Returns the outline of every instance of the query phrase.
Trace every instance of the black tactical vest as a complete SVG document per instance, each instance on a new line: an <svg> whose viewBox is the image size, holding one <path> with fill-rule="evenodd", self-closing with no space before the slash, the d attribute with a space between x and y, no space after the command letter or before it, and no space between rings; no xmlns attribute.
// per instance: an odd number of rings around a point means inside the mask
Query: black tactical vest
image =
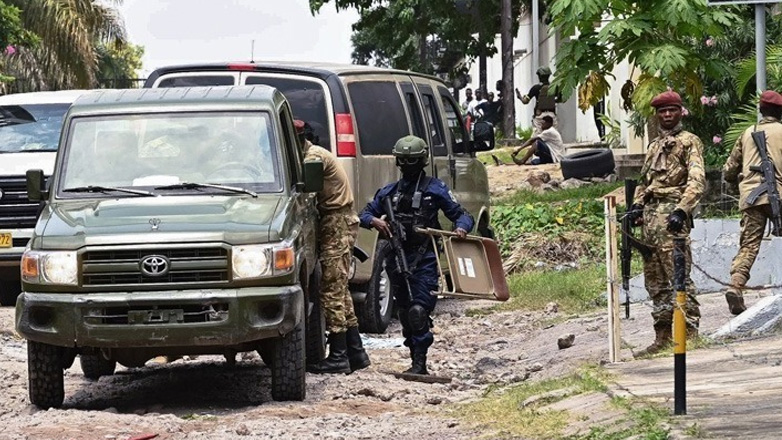
<svg viewBox="0 0 782 440"><path fill-rule="evenodd" d="M431 177L423 176L416 192L416 182L411 182L400 180L397 186L397 190L391 199L395 215L405 229L406 239L403 245L406 249L414 250L431 241L429 236L413 232L416 227L441 229L438 218L438 209L432 194L426 191L431 181Z"/></svg>

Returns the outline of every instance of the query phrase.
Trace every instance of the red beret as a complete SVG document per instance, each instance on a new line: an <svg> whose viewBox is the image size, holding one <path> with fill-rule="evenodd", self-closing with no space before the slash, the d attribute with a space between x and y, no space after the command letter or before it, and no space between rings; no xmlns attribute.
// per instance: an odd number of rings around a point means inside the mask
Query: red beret
<svg viewBox="0 0 782 440"><path fill-rule="evenodd" d="M304 132L305 126L305 122L301 120L296 119L295 121L294 119L294 127L297 134L301 134Z"/></svg>
<svg viewBox="0 0 782 440"><path fill-rule="evenodd" d="M666 91L654 97L651 102L651 106L655 108L670 106L674 106L683 107L682 99L679 94L673 91Z"/></svg>
<svg viewBox="0 0 782 440"><path fill-rule="evenodd" d="M775 91L771 90L765 90L760 96L760 104L764 105L782 106L782 95Z"/></svg>

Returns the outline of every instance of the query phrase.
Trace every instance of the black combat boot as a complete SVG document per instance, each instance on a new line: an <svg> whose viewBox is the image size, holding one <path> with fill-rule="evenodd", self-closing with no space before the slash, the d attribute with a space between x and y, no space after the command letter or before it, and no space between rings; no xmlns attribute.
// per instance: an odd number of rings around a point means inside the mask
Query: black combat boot
<svg viewBox="0 0 782 440"><path fill-rule="evenodd" d="M427 375L429 374L426 366L427 356L427 351L413 351L412 354L412 366L404 373L412 374Z"/></svg>
<svg viewBox="0 0 782 440"><path fill-rule="evenodd" d="M371 364L370 360L363 346L358 327L352 327L347 330L346 336L347 344L347 354L351 372L366 368Z"/></svg>
<svg viewBox="0 0 782 440"><path fill-rule="evenodd" d="M307 366L307 371L315 374L334 373L340 373L347 374L351 373L350 365L347 354L346 332L336 333L331 332L328 337L329 349L329 353L328 357L315 364L311 364Z"/></svg>

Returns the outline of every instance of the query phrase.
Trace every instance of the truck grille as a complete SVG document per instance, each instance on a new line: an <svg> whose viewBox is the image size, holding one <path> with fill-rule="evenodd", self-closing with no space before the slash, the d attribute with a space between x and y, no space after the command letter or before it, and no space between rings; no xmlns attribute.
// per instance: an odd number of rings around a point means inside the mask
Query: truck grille
<svg viewBox="0 0 782 440"><path fill-rule="evenodd" d="M4 176L0 178L0 188L3 194L0 198L0 229L33 228L39 214L40 202L30 202L27 196L26 180L26 176Z"/></svg>
<svg viewBox="0 0 782 440"><path fill-rule="evenodd" d="M178 324L220 322L228 321L229 311L229 303L211 303L209 304L184 304L157 306L111 307L103 309L91 309L83 317L85 323L93 325L117 325L140 324Z"/></svg>
<svg viewBox="0 0 782 440"><path fill-rule="evenodd" d="M228 250L221 247L211 247L207 248L193 248L122 250L98 250L85 252L82 257L82 286L123 286L153 285L157 286L174 284L178 285L199 284L197 285L224 283L229 282ZM166 259L166 272L159 275L150 275L142 271L142 261L152 256Z"/></svg>

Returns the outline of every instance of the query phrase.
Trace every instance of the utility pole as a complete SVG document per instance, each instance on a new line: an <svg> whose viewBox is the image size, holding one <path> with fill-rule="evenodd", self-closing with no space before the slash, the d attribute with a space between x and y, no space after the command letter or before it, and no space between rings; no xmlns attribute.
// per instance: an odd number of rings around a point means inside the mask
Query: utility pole
<svg viewBox="0 0 782 440"><path fill-rule="evenodd" d="M515 138L515 125L514 86L513 75L514 71L513 62L512 8L511 4L511 0L502 0L501 9L501 48L502 70L502 107L503 111L502 130L505 137L510 139Z"/></svg>
<svg viewBox="0 0 782 440"><path fill-rule="evenodd" d="M531 60L532 64L531 68L532 82L533 84L537 83L536 73L539 67L540 60L539 53L539 45L540 47L539 36L540 32L539 27L539 0L532 0L532 14L531 18L532 24L532 47Z"/></svg>

